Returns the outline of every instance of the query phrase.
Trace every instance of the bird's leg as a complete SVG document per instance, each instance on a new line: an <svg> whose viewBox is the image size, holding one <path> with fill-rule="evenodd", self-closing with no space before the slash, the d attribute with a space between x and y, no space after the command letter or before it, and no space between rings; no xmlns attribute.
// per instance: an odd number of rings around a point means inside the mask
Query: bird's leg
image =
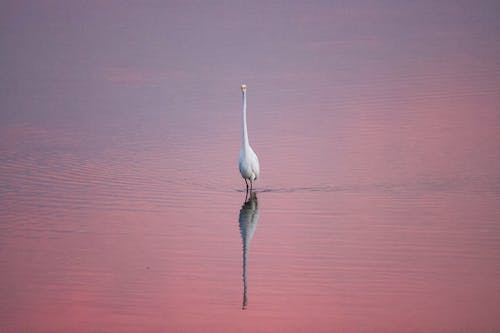
<svg viewBox="0 0 500 333"><path fill-rule="evenodd" d="M253 187L253 182L251 178L250 180L250 191L252 191Z"/></svg>
<svg viewBox="0 0 500 333"><path fill-rule="evenodd" d="M246 178L244 178L246 185L246 189L248 192L249 187L248 182Z"/></svg>

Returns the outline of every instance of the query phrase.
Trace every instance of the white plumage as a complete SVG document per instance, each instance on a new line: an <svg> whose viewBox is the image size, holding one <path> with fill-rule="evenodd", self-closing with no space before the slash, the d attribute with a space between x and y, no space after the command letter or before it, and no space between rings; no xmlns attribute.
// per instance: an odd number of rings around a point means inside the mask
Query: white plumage
<svg viewBox="0 0 500 333"><path fill-rule="evenodd" d="M260 171L259 159L256 154L251 147L249 143L248 137L246 117L246 86L244 83L241 87L243 98L243 109L242 132L242 143L240 151L239 162L239 167L240 173L245 180L248 191L248 180L250 180L250 191L253 187L253 181L258 179Z"/></svg>

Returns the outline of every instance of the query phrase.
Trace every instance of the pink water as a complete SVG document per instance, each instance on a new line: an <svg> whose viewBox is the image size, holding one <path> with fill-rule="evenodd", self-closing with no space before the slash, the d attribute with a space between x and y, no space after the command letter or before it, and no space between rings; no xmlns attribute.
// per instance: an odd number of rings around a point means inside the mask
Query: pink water
<svg viewBox="0 0 500 333"><path fill-rule="evenodd" d="M81 3L1 2L0 16L0 332L494 332L500 330L500 116L500 12L497 2L478 1L402 4L398 2L325 4L230 2L210 3L128 3L110 1ZM250 141L261 161L261 176L256 185L256 202L242 208L246 198L237 163L241 134L241 84L248 84L248 121ZM245 250L246 254L246 298L243 277Z"/></svg>

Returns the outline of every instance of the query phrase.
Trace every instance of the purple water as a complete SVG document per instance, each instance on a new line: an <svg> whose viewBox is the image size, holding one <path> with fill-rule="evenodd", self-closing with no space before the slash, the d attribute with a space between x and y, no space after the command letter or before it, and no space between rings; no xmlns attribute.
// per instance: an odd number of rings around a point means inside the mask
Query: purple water
<svg viewBox="0 0 500 333"><path fill-rule="evenodd" d="M500 78L500 8L496 1L347 3L233 2L25 2L3 1L0 6L0 332L494 332L500 330L498 307L500 300ZM261 177L256 184L256 200L245 205L244 183L237 166L241 135L241 83L248 84L248 124L250 141L261 162Z"/></svg>

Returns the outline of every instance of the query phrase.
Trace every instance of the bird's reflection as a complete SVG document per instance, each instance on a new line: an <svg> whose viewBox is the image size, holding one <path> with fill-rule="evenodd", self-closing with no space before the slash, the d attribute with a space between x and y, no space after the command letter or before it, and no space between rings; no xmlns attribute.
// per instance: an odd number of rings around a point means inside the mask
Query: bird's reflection
<svg viewBox="0 0 500 333"><path fill-rule="evenodd" d="M251 191L246 193L245 201L240 211L239 218L239 225L240 233L242 238L243 254L243 281L244 285L243 296L243 304L242 309L247 309L247 264L248 254L250 242L255 232L259 217L259 211L257 198L256 193Z"/></svg>

